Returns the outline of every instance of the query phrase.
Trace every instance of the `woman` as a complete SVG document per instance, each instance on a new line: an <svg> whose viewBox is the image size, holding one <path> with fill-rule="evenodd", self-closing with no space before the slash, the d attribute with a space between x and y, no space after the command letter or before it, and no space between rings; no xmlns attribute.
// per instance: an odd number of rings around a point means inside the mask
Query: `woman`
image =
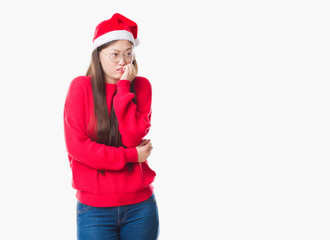
<svg viewBox="0 0 330 240"><path fill-rule="evenodd" d="M133 51L137 44L137 24L120 14L114 14L111 19L101 22L96 28L93 40L93 48L91 64L85 76L79 76L72 80L66 98L64 109L64 126L66 146L72 174L72 185L77 191L77 235L79 240L106 239L129 239L140 240L157 239L159 225L158 210L152 184L156 174L148 165L147 159L153 147L150 140L143 139L149 131L151 118L151 83L145 78L136 76L137 70L137 64Z"/></svg>

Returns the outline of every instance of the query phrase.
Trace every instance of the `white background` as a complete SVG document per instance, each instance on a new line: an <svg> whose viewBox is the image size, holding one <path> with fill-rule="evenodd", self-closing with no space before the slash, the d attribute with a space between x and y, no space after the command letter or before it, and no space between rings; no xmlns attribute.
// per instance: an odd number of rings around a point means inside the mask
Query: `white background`
<svg viewBox="0 0 330 240"><path fill-rule="evenodd" d="M95 26L101 21L108 19L117 11L138 23L140 44L136 51L141 75L149 79L153 87L152 126L147 138L151 138L154 148L149 160L151 167L158 173L154 184L160 215L160 239L223 239L227 240L330 239L329 146L330 142L329 85L330 42L329 27L329 8L326 1L180 1L117 1L13 1L0 6L1 42L0 46L1 66L1 152L0 182L1 186L1 239L76 239L75 191L71 188L71 173L65 147L63 125L63 107L69 84L74 77L85 74L89 64Z"/></svg>

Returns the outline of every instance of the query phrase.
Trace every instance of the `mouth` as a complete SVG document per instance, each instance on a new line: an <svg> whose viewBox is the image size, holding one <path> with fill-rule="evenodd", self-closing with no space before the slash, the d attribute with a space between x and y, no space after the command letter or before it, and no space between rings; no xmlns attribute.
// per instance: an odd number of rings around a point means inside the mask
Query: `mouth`
<svg viewBox="0 0 330 240"><path fill-rule="evenodd" d="M118 68L117 71L120 72L124 72L123 68Z"/></svg>

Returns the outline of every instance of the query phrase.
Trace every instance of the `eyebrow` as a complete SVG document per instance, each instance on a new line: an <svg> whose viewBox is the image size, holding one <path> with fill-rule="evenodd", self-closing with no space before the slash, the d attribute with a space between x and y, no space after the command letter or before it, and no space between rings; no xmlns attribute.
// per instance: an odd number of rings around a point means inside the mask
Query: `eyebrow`
<svg viewBox="0 0 330 240"><path fill-rule="evenodd" d="M120 51L120 50L112 48L108 49L111 50ZM125 50L123 51L126 51L132 49L132 47L131 47L129 48L128 48Z"/></svg>

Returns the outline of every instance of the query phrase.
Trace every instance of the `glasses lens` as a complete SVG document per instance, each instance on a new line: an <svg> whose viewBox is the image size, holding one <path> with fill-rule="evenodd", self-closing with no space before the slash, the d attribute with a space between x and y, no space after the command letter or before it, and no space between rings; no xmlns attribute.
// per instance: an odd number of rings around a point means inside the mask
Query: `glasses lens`
<svg viewBox="0 0 330 240"><path fill-rule="evenodd" d="M134 59L134 56L132 55L131 54L127 60L128 62L132 63Z"/></svg>
<svg viewBox="0 0 330 240"><path fill-rule="evenodd" d="M121 60L122 57L125 62L129 62L132 63L134 59L134 56L132 52L128 53L122 54L112 54L109 56L112 62L117 63Z"/></svg>
<svg viewBox="0 0 330 240"><path fill-rule="evenodd" d="M119 54L111 54L110 57L111 61L115 63L119 62L121 57Z"/></svg>
<svg viewBox="0 0 330 240"><path fill-rule="evenodd" d="M129 52L124 54L124 58L126 62L130 62L131 64L132 60L133 54L132 52Z"/></svg>

